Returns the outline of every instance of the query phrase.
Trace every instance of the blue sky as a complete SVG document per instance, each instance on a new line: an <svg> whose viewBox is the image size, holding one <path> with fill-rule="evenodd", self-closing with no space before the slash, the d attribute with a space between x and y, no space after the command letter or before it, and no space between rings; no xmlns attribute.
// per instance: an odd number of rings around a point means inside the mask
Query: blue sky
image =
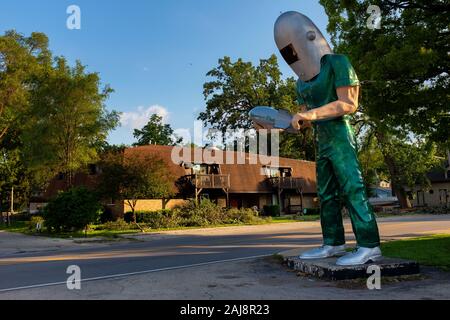
<svg viewBox="0 0 450 320"><path fill-rule="evenodd" d="M279 56L281 68L285 76L294 75L279 55L273 39L273 25L280 13L291 10L299 11L309 16L325 34L328 19L317 0L131 0L127 1L107 0L2 0L0 11L0 31L14 29L26 35L34 31L44 32L49 36L51 49L55 55L63 55L72 63L77 59L87 66L89 71L99 72L103 82L110 85L115 91L107 102L108 109L123 112L122 126L110 134L109 141L116 144L133 142L132 128L143 126L152 112L161 113L174 129L189 129L205 104L202 93L202 85L207 80L206 73L217 65L218 59L226 55L234 59L239 58L257 63L260 58L266 58L275 53ZM73 4L81 8L81 30L66 29L67 7Z"/></svg>

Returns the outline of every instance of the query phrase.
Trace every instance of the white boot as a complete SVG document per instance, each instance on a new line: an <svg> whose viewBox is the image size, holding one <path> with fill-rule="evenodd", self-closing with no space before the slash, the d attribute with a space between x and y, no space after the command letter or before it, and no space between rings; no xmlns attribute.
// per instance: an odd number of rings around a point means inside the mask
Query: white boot
<svg viewBox="0 0 450 320"><path fill-rule="evenodd" d="M363 265L369 262L374 262L378 261L382 259L382 253L380 247L372 248L367 248L359 247L355 251L344 256L337 260L337 265L340 266Z"/></svg>
<svg viewBox="0 0 450 320"><path fill-rule="evenodd" d="M304 253L300 256L300 259L306 260L317 259L321 259L333 257L342 254L346 252L346 247L345 245L339 246L330 246L324 245L324 246L310 250Z"/></svg>

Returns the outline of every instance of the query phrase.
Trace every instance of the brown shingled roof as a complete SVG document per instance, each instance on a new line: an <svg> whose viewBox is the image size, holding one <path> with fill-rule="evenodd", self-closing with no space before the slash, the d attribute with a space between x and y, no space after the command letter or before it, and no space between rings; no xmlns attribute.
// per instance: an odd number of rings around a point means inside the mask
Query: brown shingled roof
<svg viewBox="0 0 450 320"><path fill-rule="evenodd" d="M245 154L246 159L245 164L220 164L221 174L229 174L231 184L230 193L272 193L273 189L267 182L267 178L262 171L264 164L259 160L254 164L250 164L249 160L251 156L250 154ZM169 169L175 176L180 177L186 175L185 169L178 163L172 162L172 151L174 151L174 147L168 146L149 145L125 149L125 157L152 155L159 155L166 163ZM283 158L279 158L279 167L293 168L293 177L302 178L305 180L303 193L316 193L316 164L313 162ZM236 152L224 151L210 151L212 155L220 159L237 159L238 154ZM198 164L208 163L208 161L194 161L194 153L201 154L204 150L200 148L184 148L182 155L189 155L189 150L191 153L191 163Z"/></svg>

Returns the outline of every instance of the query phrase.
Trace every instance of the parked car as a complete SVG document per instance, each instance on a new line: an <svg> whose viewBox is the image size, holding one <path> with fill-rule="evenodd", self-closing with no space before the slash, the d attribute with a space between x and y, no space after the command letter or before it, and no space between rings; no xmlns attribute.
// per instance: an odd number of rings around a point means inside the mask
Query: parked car
<svg viewBox="0 0 450 320"><path fill-rule="evenodd" d="M394 196L393 197L392 191L391 189L381 188L372 188L371 192L373 196L369 198L369 201L372 206L376 207L385 206L389 206L398 205L399 203L398 198Z"/></svg>

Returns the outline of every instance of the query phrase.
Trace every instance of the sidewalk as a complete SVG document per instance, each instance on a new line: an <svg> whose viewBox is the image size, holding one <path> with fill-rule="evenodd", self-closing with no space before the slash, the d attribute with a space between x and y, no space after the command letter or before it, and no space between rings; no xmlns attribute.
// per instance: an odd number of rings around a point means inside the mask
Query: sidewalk
<svg viewBox="0 0 450 320"><path fill-rule="evenodd" d="M268 299L279 300L360 300L364 299L375 300L395 300L412 299L417 300L450 299L450 273L442 273L431 270L426 272L424 279L414 279L407 281L387 283L383 281L381 290L368 290L364 281L358 283L350 282L339 283L298 277L295 272L288 271L278 262L268 258L248 261L232 262L188 269L166 271L145 275L139 275L119 279L98 281L82 283L81 290L70 291L63 285L51 287L0 293L0 299L9 300L25 299L34 300L60 299L65 300L100 300L123 299L194 300L202 299L207 300L264 300Z"/></svg>
<svg viewBox="0 0 450 320"><path fill-rule="evenodd" d="M235 226L191 229L122 235L117 239L92 238L64 239L23 235L23 234L0 231L0 256L25 253L30 253L56 251L64 249L94 246L114 246L116 242L139 241L152 241L174 237L191 236L218 236L240 234L262 234L269 233L273 230L281 230L285 232L284 238L298 238L299 247L288 252L283 252L283 255L296 255L301 251L309 248L308 243L302 242L303 237L321 239L319 220L311 222L300 222L269 224L246 226ZM415 215L411 216L405 216L382 218L378 219L383 240L397 240L405 238L417 237L429 234L450 233L450 216L444 215ZM351 229L350 221L346 218L345 223L348 240L350 245L354 239ZM393 227L388 225L393 222L400 222ZM303 236L296 235L301 229ZM422 231L412 233L414 229Z"/></svg>
<svg viewBox="0 0 450 320"><path fill-rule="evenodd" d="M45 253L68 249L78 249L86 247L111 245L118 241L110 240L106 240L102 238L80 238L68 239L54 238L42 236L36 236L26 235L19 233L14 233L0 230L0 257L8 256L17 254L36 253ZM119 239L119 241L128 241L127 239Z"/></svg>

